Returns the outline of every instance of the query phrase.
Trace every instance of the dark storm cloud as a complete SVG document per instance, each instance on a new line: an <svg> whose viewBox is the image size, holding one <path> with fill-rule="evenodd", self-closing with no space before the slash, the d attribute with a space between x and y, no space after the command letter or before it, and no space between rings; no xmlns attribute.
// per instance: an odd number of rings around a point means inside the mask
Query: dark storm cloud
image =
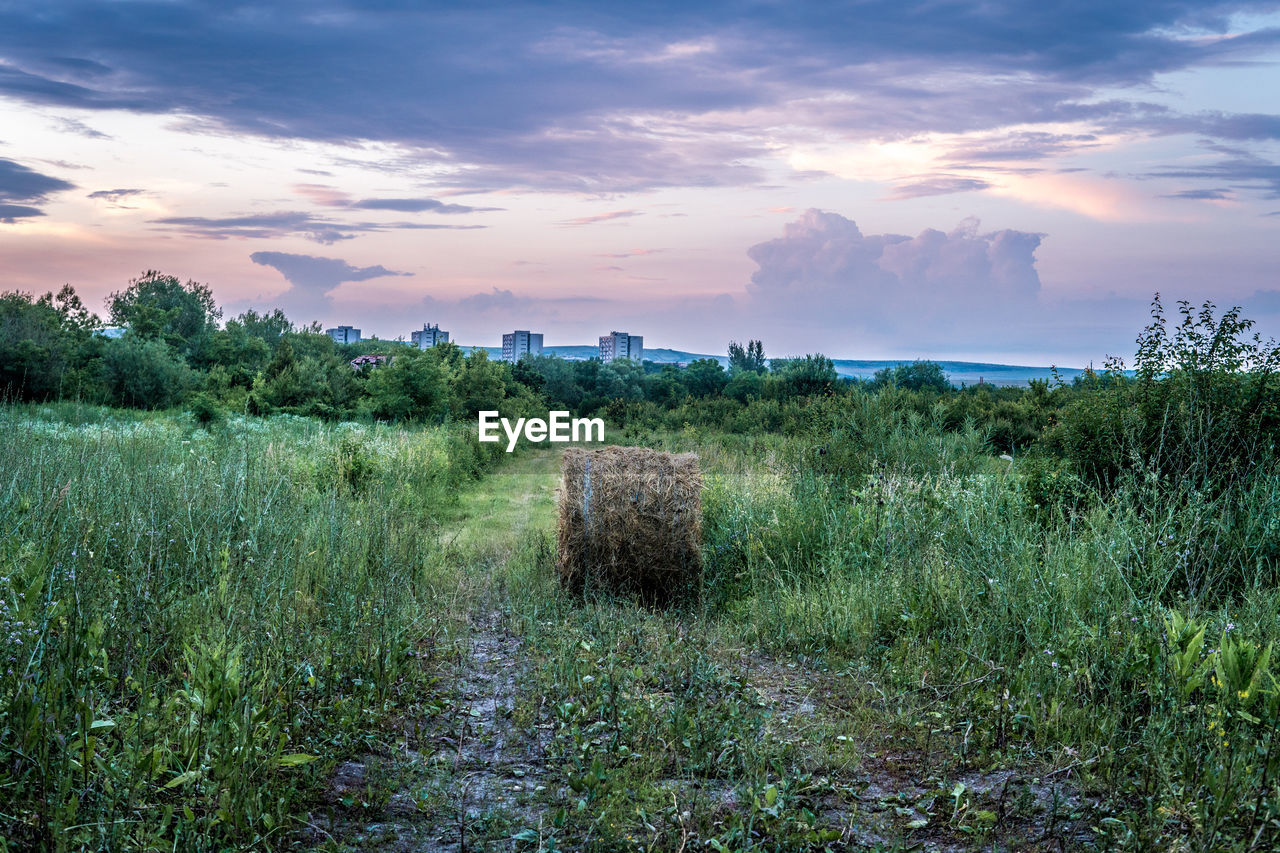
<svg viewBox="0 0 1280 853"><path fill-rule="evenodd" d="M852 3L520 3L451 6L297 0L270 5L195 1L118 3L56 2L0 6L0 94L35 104L93 109L123 109L198 118L216 130L343 143L367 139L403 145L411 161L469 167L441 181L459 186L613 192L664 186L711 186L759 181L763 175L750 161L768 150L755 133L742 133L722 116L749 111L779 116L776 127L836 128L869 139L922 131L957 131L1054 121L1132 122L1158 114L1135 102L1097 99L1100 88L1147 84L1157 73L1207 64L1245 61L1280 44L1280 30L1264 29L1212 40L1184 36L1227 32L1231 12L1274 9L1275 3L1160 0L1047 4L1036 0L906 5L892 0ZM1220 116L1196 131L1249 139L1274 135L1273 116ZM1034 142L1003 155L1034 157Z"/></svg>
<svg viewBox="0 0 1280 853"><path fill-rule="evenodd" d="M227 239L232 237L262 239L290 236L299 236L327 246L339 241L353 239L361 233L404 230L433 230L440 229L469 230L486 227L481 225L458 225L400 222L384 223L363 222L345 223L314 216L306 212L280 211L274 213L224 217L167 217L150 221L156 224L193 236L215 239Z"/></svg>
<svg viewBox="0 0 1280 853"><path fill-rule="evenodd" d="M11 160L0 158L0 222L12 224L19 219L44 215L42 211L33 205L44 202L51 194L75 188L73 183L35 171Z"/></svg>
<svg viewBox="0 0 1280 853"><path fill-rule="evenodd" d="M394 271L380 265L356 267L341 259L271 251L261 251L250 254L250 259L256 264L275 268L290 283L291 287L274 300L292 316L302 317L305 323L326 316L332 305L331 292L344 282L360 282L388 276L407 276L411 273Z"/></svg>

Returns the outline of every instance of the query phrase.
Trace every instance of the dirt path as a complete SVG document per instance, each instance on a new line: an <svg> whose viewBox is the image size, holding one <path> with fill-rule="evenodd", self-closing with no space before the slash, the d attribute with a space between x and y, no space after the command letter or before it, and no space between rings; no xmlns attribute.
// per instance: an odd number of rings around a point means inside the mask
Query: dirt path
<svg viewBox="0 0 1280 853"><path fill-rule="evenodd" d="M889 722L892 712L848 674L720 644L714 625L638 608L568 605L531 623L529 613L557 598L544 570L530 571L530 546L553 527L558 453L537 450L515 458L466 492L444 525L460 565L454 631L429 664L439 680L438 711L419 721L396 747L384 744L335 770L325 814L312 815L317 849L467 853L481 850L672 849L737 849L744 836L797 849L1075 850L1089 843L1087 805L1056 781L1009 769L983 771L968 766L944 744L925 752ZM772 755L765 770L723 774L725 747L743 739L750 742L749 753ZM693 760L700 730L724 728L704 759ZM702 685L692 699L675 700L692 682ZM607 788L614 792L611 806L599 798ZM675 735L679 719L695 721Z"/></svg>
<svg viewBox="0 0 1280 853"><path fill-rule="evenodd" d="M553 512L559 453L534 450L513 459L464 493L443 520L442 547L457 555L463 569L455 601L463 607L451 645L437 650L432 664L439 678L438 713L409 725L403 744L388 746L339 765L331 778L325 813L311 814L311 842L317 849L442 853L511 848L513 834L538 826L543 815L535 800L544 790L546 732L536 724L518 727L515 712L527 666L522 639L509 628L501 569L530 530L547 529Z"/></svg>

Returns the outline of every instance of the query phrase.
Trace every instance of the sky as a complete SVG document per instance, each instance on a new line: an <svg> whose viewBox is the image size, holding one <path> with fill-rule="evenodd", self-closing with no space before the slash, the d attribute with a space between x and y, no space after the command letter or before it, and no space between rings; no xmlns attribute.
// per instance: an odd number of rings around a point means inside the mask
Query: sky
<svg viewBox="0 0 1280 853"><path fill-rule="evenodd" d="M1152 296L1243 307L1266 338L1280 332L1280 2L1215 3L1211 0L895 2L421 3L393 0L256 3L137 0L0 2L0 289L42 293L69 283L102 315L108 295L149 269L209 284L227 315L280 306L297 322L345 323L390 340L436 322L462 344L496 344L514 327L543 332L547 345L591 343L615 328L644 336L646 346L723 354L729 340L762 339L769 356L822 352L836 358L944 358L1074 366L1132 354Z"/></svg>

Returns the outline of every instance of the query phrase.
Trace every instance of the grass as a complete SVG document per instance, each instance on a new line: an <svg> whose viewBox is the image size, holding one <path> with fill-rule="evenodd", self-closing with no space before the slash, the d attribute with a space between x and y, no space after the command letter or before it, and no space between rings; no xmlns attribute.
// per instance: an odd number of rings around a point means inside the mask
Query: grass
<svg viewBox="0 0 1280 853"><path fill-rule="evenodd" d="M301 418L237 419L211 433L179 419L44 408L0 412L7 439L0 453L0 588L5 633L0 687L0 789L4 790L3 835L19 847L224 849L230 844L271 845L295 829L298 813L324 767L395 720L431 707L434 680L421 658L449 628L453 617L435 604L456 587L438 557L443 533L433 520L453 501L453 493L490 463L456 431L327 426Z"/></svg>
<svg viewBox="0 0 1280 853"><path fill-rule="evenodd" d="M459 431L235 419L206 431L180 418L49 407L0 411L8 442L0 452L0 554L8 669L0 682L0 819L11 844L55 849L244 848L614 850L1018 849L1273 850L1280 831L1276 689L1269 657L1280 606L1272 576L1280 486L1274 473L1216 497L1180 492L1177 484L1137 481L1112 494L1048 503L1043 469L993 458L976 433L945 433L923 416L878 425L872 410L820 447L807 439L631 429L627 441L699 453L704 471L707 580L699 601L668 610L562 593L553 576L557 452L532 448L495 460Z"/></svg>

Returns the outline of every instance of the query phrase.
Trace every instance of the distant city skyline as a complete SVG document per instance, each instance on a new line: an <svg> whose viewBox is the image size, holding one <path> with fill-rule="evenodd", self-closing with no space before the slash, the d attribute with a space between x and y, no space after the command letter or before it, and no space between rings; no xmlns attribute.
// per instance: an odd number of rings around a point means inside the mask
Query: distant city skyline
<svg viewBox="0 0 1280 853"><path fill-rule="evenodd" d="M0 288L42 293L70 283L103 318L106 297L149 268L208 284L227 314L281 306L294 322L349 325L388 340L408 333L409 317L440 318L455 340L483 340L513 329L538 329L550 340L590 343L610 328L644 330L646 346L721 353L729 340L762 339L770 353L822 352L836 358L924 358L1082 365L1113 353L1130 359L1152 295L1243 306L1265 337L1280 333L1280 2L982 3L501 3L451 8L326 0L306 4L53 0L0 7Z"/></svg>

